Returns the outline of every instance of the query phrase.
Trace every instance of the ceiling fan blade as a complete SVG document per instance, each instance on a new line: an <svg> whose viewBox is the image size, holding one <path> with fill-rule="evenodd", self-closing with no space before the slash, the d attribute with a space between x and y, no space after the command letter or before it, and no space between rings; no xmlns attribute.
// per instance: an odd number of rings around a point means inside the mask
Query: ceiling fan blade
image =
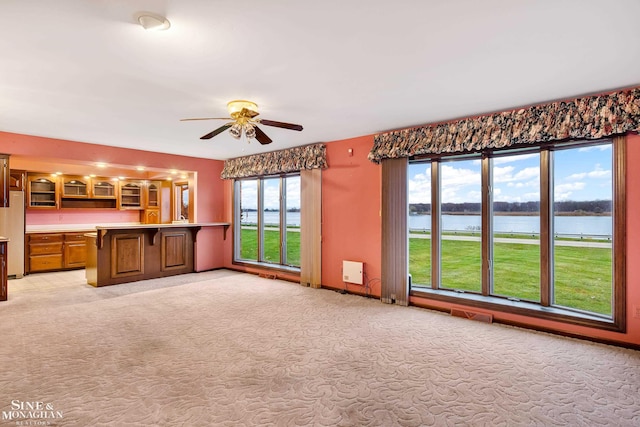
<svg viewBox="0 0 640 427"><path fill-rule="evenodd" d="M205 120L230 120L232 119L228 117L226 118L194 118L180 119L180 121L186 121Z"/></svg>
<svg viewBox="0 0 640 427"><path fill-rule="evenodd" d="M210 139L215 136L223 132L229 128L230 128L232 124L226 124L205 135L199 138L202 139Z"/></svg>
<svg viewBox="0 0 640 427"><path fill-rule="evenodd" d="M281 122L269 120L265 120L263 119L259 122L264 125L282 128L299 131L303 131L303 127L300 125Z"/></svg>
<svg viewBox="0 0 640 427"><path fill-rule="evenodd" d="M265 145L271 143L272 141L261 129L256 126L254 126L255 132L255 137L258 141L260 144Z"/></svg>

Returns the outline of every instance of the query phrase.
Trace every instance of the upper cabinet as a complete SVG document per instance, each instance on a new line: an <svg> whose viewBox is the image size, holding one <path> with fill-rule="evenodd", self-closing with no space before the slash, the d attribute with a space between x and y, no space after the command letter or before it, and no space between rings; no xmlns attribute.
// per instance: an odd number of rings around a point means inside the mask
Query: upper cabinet
<svg viewBox="0 0 640 427"><path fill-rule="evenodd" d="M120 209L142 209L142 183L137 181L120 181L120 197L120 201L119 205Z"/></svg>
<svg viewBox="0 0 640 427"><path fill-rule="evenodd" d="M9 176L10 172L9 163L9 155L4 154L0 154L0 207L9 207L9 184L10 180Z"/></svg>
<svg viewBox="0 0 640 427"><path fill-rule="evenodd" d="M116 187L113 181L108 178L92 178L91 183L92 197L97 198L116 199Z"/></svg>
<svg viewBox="0 0 640 427"><path fill-rule="evenodd" d="M62 197L79 198L88 198L89 196L90 184L90 180L91 179L77 176L62 176Z"/></svg>
<svg viewBox="0 0 640 427"><path fill-rule="evenodd" d="M29 174L27 180L27 206L30 208L37 208L54 209L58 207L58 177L46 174Z"/></svg>
<svg viewBox="0 0 640 427"><path fill-rule="evenodd" d="M24 191L26 186L26 171L22 170L10 170L10 182L9 187L11 191Z"/></svg>
<svg viewBox="0 0 640 427"><path fill-rule="evenodd" d="M146 208L160 208L160 195L161 183L154 181L149 181L146 187L146 192L147 196L146 201Z"/></svg>

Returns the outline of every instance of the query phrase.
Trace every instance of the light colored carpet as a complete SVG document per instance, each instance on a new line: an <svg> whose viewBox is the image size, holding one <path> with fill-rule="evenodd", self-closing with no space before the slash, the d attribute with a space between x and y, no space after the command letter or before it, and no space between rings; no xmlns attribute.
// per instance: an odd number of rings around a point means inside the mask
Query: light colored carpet
<svg viewBox="0 0 640 427"><path fill-rule="evenodd" d="M84 284L83 271L38 275L9 282L9 301L0 304L0 411L10 411L12 401L43 401L64 416L49 423L63 426L189 426L236 425L417 426L427 425L516 426L640 426L640 352L497 325L488 325L417 308L385 305L375 300L222 270L95 289Z"/></svg>

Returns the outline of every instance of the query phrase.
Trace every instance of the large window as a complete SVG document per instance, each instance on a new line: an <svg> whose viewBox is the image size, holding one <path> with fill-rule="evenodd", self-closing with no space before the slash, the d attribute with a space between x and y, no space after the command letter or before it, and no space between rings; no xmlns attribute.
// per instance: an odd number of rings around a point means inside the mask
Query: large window
<svg viewBox="0 0 640 427"><path fill-rule="evenodd" d="M237 180L235 184L235 238L234 261L239 262L258 263L267 265L300 268L300 175L290 175L281 177L266 177Z"/></svg>
<svg viewBox="0 0 640 427"><path fill-rule="evenodd" d="M622 168L622 161L616 161L616 150L624 150L623 142L605 141L557 144L533 148L410 161L408 173L409 207L409 271L414 295L428 293L431 298L453 300L465 298L471 305L619 330L623 322L620 308L624 292L624 274L619 271L624 264L614 262L624 257L624 247L616 247L616 229L624 230L623 216L616 214L615 207L625 196L621 185L616 185L616 167Z"/></svg>

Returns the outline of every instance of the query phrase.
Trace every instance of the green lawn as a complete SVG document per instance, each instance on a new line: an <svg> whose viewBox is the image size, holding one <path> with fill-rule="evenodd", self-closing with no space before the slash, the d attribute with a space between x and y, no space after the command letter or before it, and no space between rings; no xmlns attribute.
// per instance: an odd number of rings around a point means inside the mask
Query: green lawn
<svg viewBox="0 0 640 427"><path fill-rule="evenodd" d="M612 281L612 262L611 249L561 246L556 246L555 251L555 304L605 315L611 315ZM539 246L534 245L507 243L496 243L494 247L494 294L534 301L540 301L539 284ZM479 292L481 288L481 251L480 242L442 240L441 283L446 288ZM409 242L409 270L414 285L425 285L430 287L430 239L411 238Z"/></svg>
<svg viewBox="0 0 640 427"><path fill-rule="evenodd" d="M606 315L611 315L612 284L612 268L611 249L558 246L555 249L555 303L559 305ZM513 243L495 243L494 248L494 294L537 302L540 298L539 285L540 279L539 246ZM480 242L447 240L442 240L442 287L452 289L481 292L481 251ZM414 285L430 286L430 239L412 238L409 241L409 270ZM241 237L242 241L241 255L243 259L257 260L257 230L243 229ZM300 266L300 231L287 231L287 265ZM280 263L279 232L266 230L265 235L265 261Z"/></svg>
<svg viewBox="0 0 640 427"><path fill-rule="evenodd" d="M243 229L241 236L241 258L248 260L257 260L258 250L257 246L258 236L258 230ZM266 230L264 236L264 253L265 257L264 261L276 263L280 263L280 252L279 231L273 230ZM286 265L300 266L300 231L287 231L287 254Z"/></svg>

